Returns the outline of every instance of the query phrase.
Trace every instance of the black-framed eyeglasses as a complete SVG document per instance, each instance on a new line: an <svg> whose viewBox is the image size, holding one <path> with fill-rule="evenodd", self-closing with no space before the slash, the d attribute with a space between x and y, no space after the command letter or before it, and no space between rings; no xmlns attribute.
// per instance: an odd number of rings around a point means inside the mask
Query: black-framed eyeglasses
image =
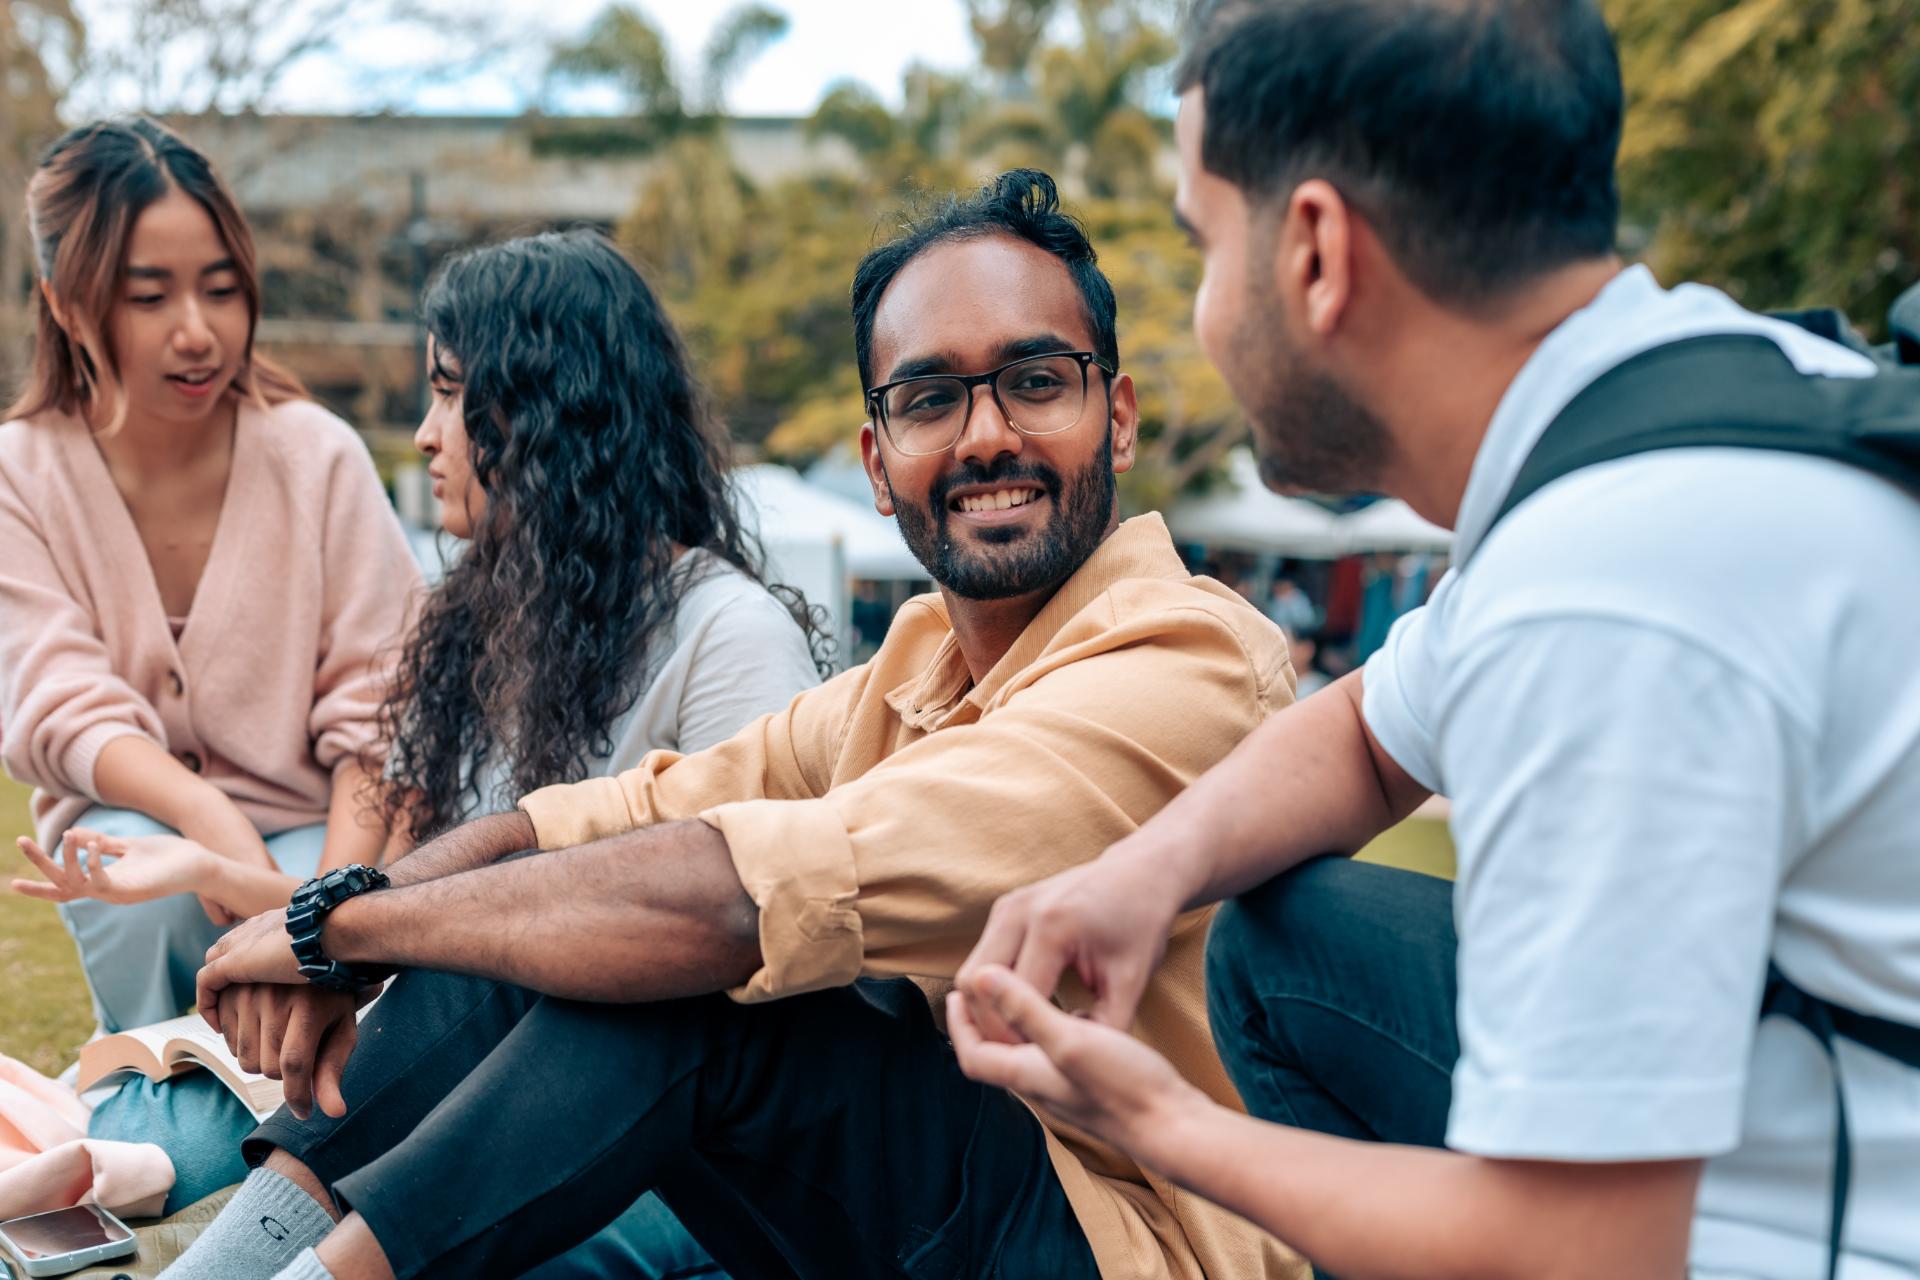
<svg viewBox="0 0 1920 1280"><path fill-rule="evenodd" d="M897 451L910 455L929 455L949 451L962 436L972 409L974 388L988 385L1003 416L1023 436L1044 436L1067 431L1080 422L1085 408L1089 366L1098 366L1111 378L1115 367L1091 351L1073 351L1023 357L992 370L972 375L930 375L908 378L874 387L867 394L867 409Z"/></svg>

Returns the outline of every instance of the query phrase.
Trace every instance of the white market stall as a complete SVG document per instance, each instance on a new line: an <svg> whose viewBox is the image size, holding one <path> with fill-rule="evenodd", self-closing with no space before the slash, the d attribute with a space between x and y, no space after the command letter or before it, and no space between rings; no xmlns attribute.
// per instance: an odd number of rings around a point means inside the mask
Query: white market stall
<svg viewBox="0 0 1920 1280"><path fill-rule="evenodd" d="M1337 516L1310 501L1275 494L1263 485L1251 450L1240 448L1229 454L1227 485L1204 496L1175 502L1165 517L1176 542L1199 544L1211 549L1307 559L1332 559L1344 553Z"/></svg>
<svg viewBox="0 0 1920 1280"><path fill-rule="evenodd" d="M896 582L925 579L926 572L903 542L893 521L864 506L809 484L794 469L774 464L754 464L733 471L737 508L746 527L757 535L768 556L770 577L803 591L810 603L827 609L830 632L842 640L841 662L851 650L851 582L856 579Z"/></svg>
<svg viewBox="0 0 1920 1280"><path fill-rule="evenodd" d="M1363 554L1375 552L1424 552L1445 554L1453 543L1451 532L1426 520L1399 499L1381 499L1363 509L1338 517L1337 523L1343 554Z"/></svg>

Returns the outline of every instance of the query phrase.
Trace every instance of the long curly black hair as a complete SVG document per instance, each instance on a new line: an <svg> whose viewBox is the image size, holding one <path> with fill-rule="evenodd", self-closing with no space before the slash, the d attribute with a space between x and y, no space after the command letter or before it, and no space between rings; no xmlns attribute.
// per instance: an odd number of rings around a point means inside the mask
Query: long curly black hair
<svg viewBox="0 0 1920 1280"><path fill-rule="evenodd" d="M389 745L384 800L387 820L423 841L496 797L482 794L488 778L506 776L515 794L584 777L591 761L613 751L612 726L644 690L640 656L671 619L687 581L674 562L674 547L703 548L766 585L760 548L739 522L729 494L729 439L709 414L678 333L639 271L599 232L576 230L525 237L461 253L439 268L422 302L427 330L458 365L474 479L488 498L470 544L426 601L380 719ZM806 630L823 675L830 663L830 645L799 592L769 584Z"/></svg>

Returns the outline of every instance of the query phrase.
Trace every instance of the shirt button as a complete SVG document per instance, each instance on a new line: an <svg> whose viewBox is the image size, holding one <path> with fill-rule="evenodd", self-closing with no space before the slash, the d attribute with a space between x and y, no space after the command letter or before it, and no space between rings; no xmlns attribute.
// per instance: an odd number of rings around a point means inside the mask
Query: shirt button
<svg viewBox="0 0 1920 1280"><path fill-rule="evenodd" d="M184 691L184 683L179 673L170 669L167 674L167 682L169 690L174 697L181 697Z"/></svg>
<svg viewBox="0 0 1920 1280"><path fill-rule="evenodd" d="M203 766L201 758L195 753L191 751L182 752L180 757L181 761L191 772L200 773Z"/></svg>

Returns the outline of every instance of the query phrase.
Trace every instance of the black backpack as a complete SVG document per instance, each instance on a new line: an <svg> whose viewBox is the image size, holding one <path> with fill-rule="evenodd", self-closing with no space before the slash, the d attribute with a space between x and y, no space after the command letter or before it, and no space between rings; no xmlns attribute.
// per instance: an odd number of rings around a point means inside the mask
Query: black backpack
<svg viewBox="0 0 1920 1280"><path fill-rule="evenodd" d="M1493 524L1552 481L1585 467L1654 450L1687 447L1739 447L1803 453L1848 463L1891 479L1920 497L1920 284L1903 293L1890 314L1893 342L1870 348L1834 309L1778 313L1778 317L1873 357L1881 368L1873 378L1830 378L1801 375L1773 341L1756 335L1711 335L1675 342L1646 351L1609 371L1576 396L1552 422L1527 457ZM1840 1007L1807 993L1771 964L1759 1017L1786 1016L1818 1039L1834 1070L1836 1131L1830 1215L1828 1279L1837 1275L1850 1177L1850 1137L1834 1039L1840 1036L1920 1069L1920 1030Z"/></svg>

